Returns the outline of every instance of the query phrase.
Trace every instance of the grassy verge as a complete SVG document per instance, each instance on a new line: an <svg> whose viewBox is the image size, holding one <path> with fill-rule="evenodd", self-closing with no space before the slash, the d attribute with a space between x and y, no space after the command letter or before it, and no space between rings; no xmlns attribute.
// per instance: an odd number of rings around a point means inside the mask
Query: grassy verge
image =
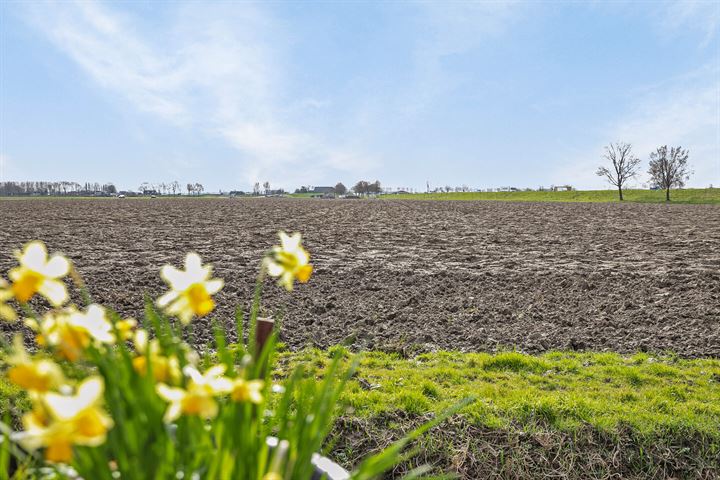
<svg viewBox="0 0 720 480"><path fill-rule="evenodd" d="M366 352L357 376L344 397L351 410L342 417L333 456L351 465L369 451L380 449L429 416L471 394L479 400L447 425L435 429L418 444L419 456L400 468L400 472L422 461L434 464L438 473L444 471L458 472L463 478L666 478L714 478L720 471L720 359L685 360L669 356L659 359L642 353L629 357L606 353L554 352L537 357L512 352L495 354L439 352L405 359L395 354ZM327 352L309 351L287 355L286 362L309 361L321 364L327 359Z"/></svg>
<svg viewBox="0 0 720 480"><path fill-rule="evenodd" d="M381 449L439 411L465 397L474 396L478 400L448 423L434 429L416 445L419 455L397 468L396 475L420 463L432 464L437 472L456 472L463 478L718 478L720 474L720 359L682 359L671 356L655 357L643 353L628 357L610 353L552 352L538 357L511 352L497 354L441 352L406 358L394 353L364 352L360 368L343 397L347 407L337 425L331 456L345 465L353 465L369 453ZM281 354L278 374L282 374L299 360L323 367L335 349L330 351L310 350ZM0 382L0 408L15 418L27 405L17 389Z"/></svg>
<svg viewBox="0 0 720 480"><path fill-rule="evenodd" d="M595 190L591 191L574 191L552 192L548 191L516 192L464 192L385 195L380 197L386 199L421 200L476 200L532 202L594 202L598 203L613 202L618 202L618 195L616 190ZM671 203L707 204L720 204L720 188L707 188L705 189L692 189L672 190L671 195ZM626 190L624 193L625 201L643 203L665 203L665 191L635 190Z"/></svg>

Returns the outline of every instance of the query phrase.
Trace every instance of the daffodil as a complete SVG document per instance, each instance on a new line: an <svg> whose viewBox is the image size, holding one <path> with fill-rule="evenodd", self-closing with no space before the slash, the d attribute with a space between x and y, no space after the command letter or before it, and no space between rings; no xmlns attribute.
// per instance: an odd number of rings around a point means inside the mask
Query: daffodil
<svg viewBox="0 0 720 480"><path fill-rule="evenodd" d="M289 235L281 231L279 235L282 244L272 248L266 262L267 272L274 277L278 277L278 283L283 286L290 292L296 279L302 283L306 283L312 274L313 268L309 261L309 253L301 246L301 233L296 233Z"/></svg>
<svg viewBox="0 0 720 480"><path fill-rule="evenodd" d="M135 348L139 355L132 359L133 368L141 375L145 375L150 367L154 379L158 382L173 382L178 380L181 376L180 365L176 356L166 356L162 354L159 342L155 339L149 341L145 330L139 328L135 333L133 341Z"/></svg>
<svg viewBox="0 0 720 480"><path fill-rule="evenodd" d="M34 359L29 356L23 345L22 339L18 334L14 338L14 345L13 352L8 358L8 363L12 366L7 370L7 375L10 381L23 388L29 391L36 392L44 392L59 387L65 380L61 369L56 363L48 359Z"/></svg>
<svg viewBox="0 0 720 480"><path fill-rule="evenodd" d="M133 331L137 326L137 321L132 318L127 318L119 321L115 323L115 327L119 336L121 340L130 340L133 336Z"/></svg>
<svg viewBox="0 0 720 480"><path fill-rule="evenodd" d="M262 391L264 384L263 380L247 380L240 378L234 380L230 394L232 400L239 402L248 402L256 404L260 404L263 400Z"/></svg>
<svg viewBox="0 0 720 480"><path fill-rule="evenodd" d="M6 302L14 297L14 294L8 283L4 279L0 279L0 319L5 320L13 321L17 319L17 315L14 309L6 304Z"/></svg>
<svg viewBox="0 0 720 480"><path fill-rule="evenodd" d="M70 361L74 361L81 357L85 349L92 343L102 343L111 344L115 342L112 325L107 318L105 309L99 305L91 304L84 313L71 307L60 312L52 312L45 315L39 324L31 320L27 325L38 332L37 341L41 346L52 346L56 348L60 356Z"/></svg>
<svg viewBox="0 0 720 480"><path fill-rule="evenodd" d="M155 389L161 398L170 403L164 415L164 422L171 423L182 415L198 416L207 419L216 417L218 410L218 404L214 397L229 392L232 388L232 381L222 375L225 371L225 365L217 365L209 369L203 374L191 366L186 366L182 371L188 378L187 389L171 387L164 384L158 384Z"/></svg>
<svg viewBox="0 0 720 480"><path fill-rule="evenodd" d="M72 445L97 446L105 442L107 431L113 426L113 421L101 407L104 389L104 383L101 377L89 377L79 385L74 395L64 395L52 392L39 396L36 400L34 409L23 417L24 430L14 437L27 449L33 450L44 447L46 460L53 462L68 463L72 460Z"/></svg>
<svg viewBox="0 0 720 480"><path fill-rule="evenodd" d="M47 249L43 243L38 241L34 241L27 244L22 252L18 251L16 255L20 265L10 270L8 276L13 283L11 289L15 298L22 303L27 303L37 292L45 297L53 306L58 307L65 303L68 298L67 290L64 284L59 279L67 275L70 269L70 261L62 255L56 254L48 259Z"/></svg>
<svg viewBox="0 0 720 480"><path fill-rule="evenodd" d="M212 269L210 265L203 266L200 257L194 253L189 253L185 260L185 270L180 270L170 265L165 265L161 271L161 276L170 287L170 291L160 297L157 301L157 305L170 315L177 316L183 324L189 323L194 316L201 317L208 314L214 309L215 305L212 295L216 293L223 287L224 283L222 279L211 279Z"/></svg>

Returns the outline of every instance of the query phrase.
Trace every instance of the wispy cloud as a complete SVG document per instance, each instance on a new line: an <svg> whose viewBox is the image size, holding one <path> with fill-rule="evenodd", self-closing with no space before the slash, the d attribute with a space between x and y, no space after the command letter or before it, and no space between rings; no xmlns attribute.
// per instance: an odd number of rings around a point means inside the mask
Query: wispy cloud
<svg viewBox="0 0 720 480"><path fill-rule="evenodd" d="M507 31L525 10L521 2L510 0L503 0L484 2L420 2L416 3L425 34L417 40L414 53L415 81L404 97L411 113L416 113L451 91L461 86L464 81L463 77L448 67L448 60L455 56L468 53L495 40Z"/></svg>
<svg viewBox="0 0 720 480"><path fill-rule="evenodd" d="M679 35L691 31L700 32L703 37L700 46L705 47L711 44L720 34L720 2L712 0L673 0L663 3L659 20L659 25L664 31L674 35Z"/></svg>
<svg viewBox="0 0 720 480"><path fill-rule="evenodd" d="M297 104L285 105L281 102L284 74L279 61L283 54L277 45L282 45L283 34L270 17L256 5L249 3L200 4L188 3L172 14L165 25L143 25L141 19L94 1L32 4L28 9L29 20L75 62L100 86L129 103L132 107L183 128L220 138L244 154L238 168L243 181L265 180L303 183L310 180L308 172L361 171L372 164L372 158L362 153L347 151L316 133L303 130L295 120L307 108L317 108L317 101L298 99Z"/></svg>

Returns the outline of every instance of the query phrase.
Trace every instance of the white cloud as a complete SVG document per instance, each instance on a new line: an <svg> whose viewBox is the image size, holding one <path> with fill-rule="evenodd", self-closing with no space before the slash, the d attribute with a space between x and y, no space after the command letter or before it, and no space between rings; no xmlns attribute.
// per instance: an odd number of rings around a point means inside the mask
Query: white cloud
<svg viewBox="0 0 720 480"><path fill-rule="evenodd" d="M703 38L699 47L706 47L717 37L720 30L720 2L712 0L675 0L664 3L659 23L664 32L674 35L679 35L690 31L702 33Z"/></svg>
<svg viewBox="0 0 720 480"><path fill-rule="evenodd" d="M301 172L354 171L366 169L372 162L370 157L347 151L315 134L297 127L291 118L300 116L304 110L319 108L314 99L299 99L296 105L285 106L280 102L284 73L278 64L282 54L275 45L282 44L282 33L265 13L251 3L209 4L185 4L162 25L141 25L142 20L93 1L32 4L28 9L29 20L100 86L126 101L136 109L156 116L170 123L221 138L245 154L238 166L242 179L248 183L260 178L275 181L288 178L284 170L295 171L297 179L307 183L311 178ZM354 158L354 162L344 162L342 158Z"/></svg>
<svg viewBox="0 0 720 480"><path fill-rule="evenodd" d="M427 107L435 100L450 92L462 84L463 77L449 69L446 61L454 55L461 55L477 48L506 32L513 22L520 17L523 10L520 1L501 0L484 2L417 2L424 33L417 41L414 53L415 73L415 82L402 97L407 111L412 115Z"/></svg>

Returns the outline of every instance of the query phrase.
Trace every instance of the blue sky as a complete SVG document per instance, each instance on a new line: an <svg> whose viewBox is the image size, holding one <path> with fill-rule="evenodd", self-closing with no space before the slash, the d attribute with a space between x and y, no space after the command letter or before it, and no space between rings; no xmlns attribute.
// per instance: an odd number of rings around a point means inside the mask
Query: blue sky
<svg viewBox="0 0 720 480"><path fill-rule="evenodd" d="M601 161L603 145L616 140L631 142L643 163L642 183L649 152L662 143L688 147L693 170L692 186L720 185L720 2L439 2L94 2L4 2L0 6L0 173L5 180L33 179L114 182L120 187L135 189L142 182L202 182L206 191L248 189L255 180L286 188L379 179L386 186L420 188L464 184L474 188L571 184L581 188L602 188L605 184L594 173Z"/></svg>

